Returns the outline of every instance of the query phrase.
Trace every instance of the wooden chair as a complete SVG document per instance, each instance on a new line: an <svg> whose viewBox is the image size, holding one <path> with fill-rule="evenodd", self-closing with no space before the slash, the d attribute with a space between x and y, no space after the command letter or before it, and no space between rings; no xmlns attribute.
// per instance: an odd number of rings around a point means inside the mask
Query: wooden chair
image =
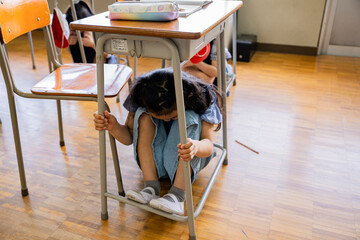
<svg viewBox="0 0 360 240"><path fill-rule="evenodd" d="M27 98L48 99L52 99L56 100L58 108L58 115L60 134L62 134L62 128L60 100L97 101L96 70L96 64L68 64L62 65L58 63L56 59L55 48L51 32L50 21L50 15L47 0L2 0L0 3L0 63L6 86L14 137L16 151L21 185L21 191L23 196L29 195L27 187L20 140L20 134L18 125L14 94ZM56 70L37 83L31 90L31 92L23 92L17 87L12 75L8 57L5 49L5 45L17 37L39 28L42 28L44 33L49 57ZM125 65L109 64L104 64L105 72L105 97L115 97L131 78L133 72L132 69ZM115 142L115 140L110 134L110 141L118 184L119 193L123 194L122 184L118 159Z"/></svg>
<svg viewBox="0 0 360 240"><path fill-rule="evenodd" d="M83 63L87 63L85 53L84 46L82 41L81 34L79 30L75 30L76 34L81 56ZM74 21L78 20L78 17L76 13L76 8L75 4L80 4L80 0L69 0L70 2L70 6L73 18ZM119 56L121 55L117 55L117 63L120 64L125 64L130 67L129 57L123 58ZM88 7L91 12L94 13L94 0L91 0L91 8L89 5ZM134 80L136 77L136 59L134 59L134 65L133 72ZM117 95L116 102L119 103L120 99L119 95ZM96 43L96 36L97 35L93 34L95 41L95 45ZM55 0L55 5L57 8L57 0ZM84 4L88 5L86 2Z"/></svg>

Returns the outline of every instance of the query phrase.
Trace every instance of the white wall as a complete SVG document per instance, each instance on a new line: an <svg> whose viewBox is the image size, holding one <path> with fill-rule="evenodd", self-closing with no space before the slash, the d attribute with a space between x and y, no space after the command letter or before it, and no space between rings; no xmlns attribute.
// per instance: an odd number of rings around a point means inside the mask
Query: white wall
<svg viewBox="0 0 360 240"><path fill-rule="evenodd" d="M242 33L249 34L257 34L258 42L263 43L312 47L317 47L325 4L326 0L242 0L244 4L238 12L238 36ZM95 12L99 13L107 10L107 6L115 1L113 0L94 0L95 6ZM71 0L58 0L59 7L64 13ZM54 5L54 0L48 0L51 10ZM90 0L86 0L89 4Z"/></svg>
<svg viewBox="0 0 360 240"><path fill-rule="evenodd" d="M244 5L238 12L238 35L243 34L253 34L257 35L258 42L263 43L285 45L303 46L310 47L317 47L326 0L243 0Z"/></svg>
<svg viewBox="0 0 360 240"><path fill-rule="evenodd" d="M95 13L100 13L106 11L107 11L107 6L115 2L115 0L93 0L94 2ZM70 0L57 0L59 9L60 9L64 14L66 10L70 5ZM52 12L55 2L55 0L48 0L49 7ZM86 2L91 6L91 0L83 0Z"/></svg>

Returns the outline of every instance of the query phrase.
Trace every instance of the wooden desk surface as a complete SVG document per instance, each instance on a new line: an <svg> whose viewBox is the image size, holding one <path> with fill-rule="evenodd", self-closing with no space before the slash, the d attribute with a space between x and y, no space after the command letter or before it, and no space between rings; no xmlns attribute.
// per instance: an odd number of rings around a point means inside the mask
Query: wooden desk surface
<svg viewBox="0 0 360 240"><path fill-rule="evenodd" d="M108 12L101 13L90 17L73 22L70 24L70 28L74 30L112 33L158 37L190 39L197 39L209 32L212 29L231 15L243 5L242 1L215 1L202 9L186 17L180 17L176 20L168 22L129 21L125 21L115 20L111 21L108 17Z"/></svg>

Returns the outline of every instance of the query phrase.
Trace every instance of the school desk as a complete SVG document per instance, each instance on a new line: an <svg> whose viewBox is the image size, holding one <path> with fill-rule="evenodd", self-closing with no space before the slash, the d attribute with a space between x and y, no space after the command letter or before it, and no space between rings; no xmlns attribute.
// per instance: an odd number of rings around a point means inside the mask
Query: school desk
<svg viewBox="0 0 360 240"><path fill-rule="evenodd" d="M190 58L212 40L217 38L218 76L220 88L224 93L224 97L223 134L223 141L222 146L215 144L215 146L222 149L222 155L195 211L192 204L187 204L186 216L169 214L142 204L127 199L124 195L123 188L119 195L107 192L106 165L105 131L99 131L101 190L101 216L104 220L108 218L107 205L107 197L112 198L177 221L188 221L190 239L196 239L194 220L200 212L208 195L215 178L222 164L227 164L226 150L227 146L226 123L226 106L225 54L224 31L226 20L242 6L242 1L215 1L202 9L192 14L187 17L168 22L122 21L111 21L108 17L108 12L106 12L70 23L70 29L95 32L97 37L96 49L98 101L98 113L104 113L105 103L103 95L104 89L103 79L104 73L104 57L103 52L141 57L147 57L171 60L173 66L179 123L180 139L182 144L186 142L186 133L184 103L182 91L181 70L181 64ZM186 203L193 203L189 163L185 161L184 168Z"/></svg>

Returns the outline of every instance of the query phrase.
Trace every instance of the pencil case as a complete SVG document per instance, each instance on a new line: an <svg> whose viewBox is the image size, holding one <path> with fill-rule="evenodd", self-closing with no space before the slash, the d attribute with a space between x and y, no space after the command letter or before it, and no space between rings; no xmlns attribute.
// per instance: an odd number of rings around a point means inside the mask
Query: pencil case
<svg viewBox="0 0 360 240"><path fill-rule="evenodd" d="M108 6L109 12L109 18L112 20L128 20L151 21L169 21L177 19L179 16L179 9L178 4L170 1L166 1L156 2L148 1L144 2L138 1L123 1L121 2L117 2Z"/></svg>

